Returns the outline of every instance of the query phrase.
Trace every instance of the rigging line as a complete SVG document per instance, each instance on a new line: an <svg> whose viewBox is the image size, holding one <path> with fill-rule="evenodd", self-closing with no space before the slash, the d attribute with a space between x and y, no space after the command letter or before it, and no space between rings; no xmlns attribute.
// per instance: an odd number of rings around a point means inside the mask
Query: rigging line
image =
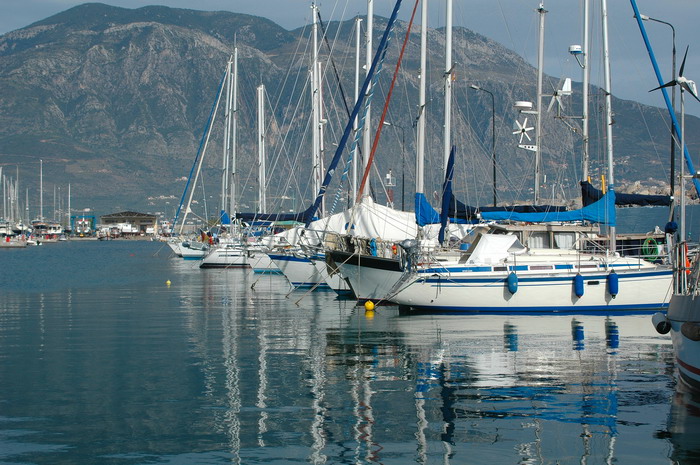
<svg viewBox="0 0 700 465"><path fill-rule="evenodd" d="M351 114L347 99L337 68L335 61L331 55L329 55L336 80L341 96L344 108L349 119ZM352 149L347 160L346 158L345 164L340 181L341 183L347 180L348 178L347 174L353 158L353 152ZM317 10L318 21L321 28L323 37L330 54L331 50L326 31L325 26L320 15L320 11ZM334 213L342 191L339 187L337 191L330 211ZM357 150L359 155L362 156L362 149L358 145Z"/></svg>
<svg viewBox="0 0 700 465"><path fill-rule="evenodd" d="M280 126L275 115L274 109L269 105L270 99L270 95L266 87L264 88L265 96L263 104L268 103L269 111L269 118L267 118L267 127L264 128L265 140L266 149L270 145L271 139L269 136L272 135L272 129L275 128L278 135ZM266 193L272 178L271 173L273 173L279 159L279 156L275 156L275 161L271 166L270 172L266 172L266 179L259 181L264 183L264 188ZM279 151L283 151L282 146ZM262 211L259 213L268 213ZM275 155L279 155L278 151ZM263 111L264 113L264 106Z"/></svg>
<svg viewBox="0 0 700 465"><path fill-rule="evenodd" d="M316 213L332 179L332 175L337 167L353 126L353 121L358 114L364 102L365 98L369 101L372 95L372 90L367 96L370 82L374 78L376 81L376 74L381 69L381 65L385 56L386 48L388 42L402 2L402 0L397 0L388 22L377 51L374 56L368 73L364 81L359 94L360 96L354 106L352 114L347 123L342 137L337 149L331 162L327 169L322 185L313 203L306 212L305 224L308 226L311 222L314 214ZM365 116L367 106L365 104ZM356 136L354 143L358 140ZM361 121L364 122L364 115Z"/></svg>
<svg viewBox="0 0 700 465"><path fill-rule="evenodd" d="M293 65L296 61L294 57L298 56L302 44L305 44L304 55L309 46L309 39L305 42L298 40L295 51L291 56L291 60L286 72L282 85L278 86L277 99L273 105L269 99L269 105L272 109L273 118L277 120L274 116L279 108L282 96L289 95L282 91L286 87L292 73ZM286 154L288 161L290 157L286 147L286 142L289 135L289 131L287 131L278 147L275 147L274 152L270 154L275 161L271 172L273 172L281 153ZM301 99L299 99L296 106L293 109L288 106L284 109L284 114L281 118L282 122L289 121L293 121L300 107L300 103ZM298 68L289 94L294 95L299 84L302 72L301 68ZM302 96L307 84L308 80L305 80L302 91ZM306 27L305 25L300 34L303 37ZM250 172L249 177L253 174ZM290 111L292 115L290 119Z"/></svg>
<svg viewBox="0 0 700 465"><path fill-rule="evenodd" d="M352 153L356 150L360 151L359 141L362 136L362 132L361 130L364 126L367 113L367 108L371 101L374 94L374 88L377 84L379 75L383 62L384 57L383 57L379 64L377 72L372 81L373 84L367 97L363 113L358 122L357 127L353 141L351 145L348 158L346 159L344 171L341 176L341 182L347 180L349 170L353 157ZM331 210L331 211L335 211L336 206L340 196L340 190L337 190Z"/></svg>
<svg viewBox="0 0 700 465"><path fill-rule="evenodd" d="M275 153L275 162L273 166L274 171L281 157L280 152L286 156L284 163L290 168L290 172L294 172L300 157L300 153L305 145L303 141L311 123L311 118L304 118L308 121L303 132L301 134L302 139L297 146L294 156L289 153L287 141L291 136L292 131L285 131L284 135L279 148ZM291 123L284 123L283 126L290 126L297 119L297 115L301 112L302 103L307 95L306 91L310 80L306 79L301 90L301 96L298 100L291 114L291 118L284 116L283 122L288 120ZM287 189L295 178L291 177L286 180L285 189ZM297 183L296 188L297 192L301 192Z"/></svg>
<svg viewBox="0 0 700 465"><path fill-rule="evenodd" d="M301 28L297 41L296 47L294 51L290 56L290 60L285 74L285 78L280 84L276 90L277 99L273 105L271 105L276 111L281 104L282 98L286 95L283 91L292 72L293 66L300 54L299 50L300 50L302 44L305 44L304 54L305 54L310 45L310 38L304 43L301 39L305 34L308 28L308 23ZM301 71L297 71L297 77L300 72ZM295 83L299 79L295 78Z"/></svg>
<svg viewBox="0 0 700 465"><path fill-rule="evenodd" d="M201 166L200 156L203 156L203 148L208 137L216 110L217 109L228 71L225 71L221 79L214 104L212 106L198 149L196 156L189 174L188 179L182 194L181 200L171 227L171 236L174 232L175 226L185 199L195 168L199 163Z"/></svg>
<svg viewBox="0 0 700 465"><path fill-rule="evenodd" d="M407 43L409 38L411 29L416 13L419 0L416 0L411 17L411 18L407 27L406 35L401 49L387 97L386 98L382 114L379 121L369 158L367 163L368 167L365 171L359 188L358 189L358 196L355 202L359 202L363 191L366 184L369 173L369 168L373 163L374 158L379 139L383 128L383 123L385 119L393 90L398 74Z"/></svg>
<svg viewBox="0 0 700 465"><path fill-rule="evenodd" d="M353 153L356 149L359 153L361 151L359 141L362 136L362 129L364 126L367 114L367 110L373 98L376 86L380 88L379 79L388 48L388 42L391 37L389 36L383 48L378 49L377 54L381 56L380 60L378 64L376 73L372 78L372 85L369 91L368 95L366 95L367 100L365 104L363 113L358 122L354 138L350 149L349 156L345 163L345 167L341 177L341 182L347 180L347 176L353 157ZM340 190L337 190L332 209L334 210L340 195ZM370 183L370 196L375 197L374 191L372 186ZM362 91L360 95L364 95Z"/></svg>
<svg viewBox="0 0 700 465"><path fill-rule="evenodd" d="M361 155L361 148L359 145L360 129L364 124L366 110L358 123L351 147L342 172L340 180L341 185L348 180L348 175L350 167L352 163L354 150L357 150ZM341 194L342 190L339 188L336 192L330 211L334 213ZM360 27L359 23L355 22L355 27Z"/></svg>
<svg viewBox="0 0 700 465"><path fill-rule="evenodd" d="M339 89L344 106L348 117L350 117L351 112L349 106L347 102L347 97L344 90L335 61L332 56L332 51L324 24L321 18L320 12L321 11L317 10L317 15L323 38L329 53L329 57L332 67Z"/></svg>
<svg viewBox="0 0 700 465"><path fill-rule="evenodd" d="M201 186L202 195L203 201L204 217L208 219L208 206L206 196L206 192L204 180L204 177L202 177Z"/></svg>

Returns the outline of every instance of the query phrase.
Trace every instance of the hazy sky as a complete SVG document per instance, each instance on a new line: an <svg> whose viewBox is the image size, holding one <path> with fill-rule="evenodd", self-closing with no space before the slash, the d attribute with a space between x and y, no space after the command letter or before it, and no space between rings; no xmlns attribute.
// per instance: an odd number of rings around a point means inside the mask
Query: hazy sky
<svg viewBox="0 0 700 465"><path fill-rule="evenodd" d="M657 85L629 0L609 0L609 18L610 52L613 76L613 93L619 97L637 100L647 104L662 106L663 100L660 92L648 93ZM464 26L499 42L520 54L534 64L536 60L537 34L537 16L534 11L538 6L538 0L454 0L454 24ZM581 81L581 70L568 53L568 45L582 43L581 20L582 0L544 0L546 10L546 73L555 76L566 76ZM110 0L102 3L128 8L157 4L173 7L213 11L220 10L250 14L269 18L289 30L308 23L310 16L310 0L200 0L196 2L184 0L159 1L155 0ZM636 0L641 13L673 24L676 30L677 64L679 68L686 45L690 46L685 72L686 78L700 80L700 0ZM85 2L70 0L0 0L3 13L0 17L0 33L8 32ZM645 22L665 81L671 79L671 29L664 24ZM324 19L347 19L366 12L366 0L319 0L321 15ZM603 81L598 58L592 58L600 50L599 29L599 0L591 0L591 8L595 11L596 22L591 51L592 61L592 83L599 84ZM429 23L431 27L442 27L444 23L445 0L431 0ZM389 16L395 0L375 0L375 14ZM700 103L686 99L688 113L700 115ZM401 18L407 19L413 4L412 0L404 0Z"/></svg>

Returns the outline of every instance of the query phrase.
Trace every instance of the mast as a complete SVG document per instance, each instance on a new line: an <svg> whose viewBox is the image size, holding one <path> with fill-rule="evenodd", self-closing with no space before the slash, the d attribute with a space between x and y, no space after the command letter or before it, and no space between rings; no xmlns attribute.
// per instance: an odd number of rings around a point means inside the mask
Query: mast
<svg viewBox="0 0 700 465"><path fill-rule="evenodd" d="M321 186L325 172L324 161L323 155L325 151L324 138L324 126L326 122L323 112L323 104L322 65L321 61L316 63L317 71L318 92L317 101L319 119L319 123L317 131L319 140L319 154L318 159L319 163L318 178L318 183L319 191ZM326 200L324 195L320 207L320 212L321 216L325 216L325 204Z"/></svg>
<svg viewBox="0 0 700 465"><path fill-rule="evenodd" d="M416 193L424 193L424 164L425 142L425 133L426 121L425 117L426 97L427 66L426 62L427 46L428 0L422 0L421 11L421 48L420 61L419 106L417 125L417 143L416 166Z"/></svg>
<svg viewBox="0 0 700 465"><path fill-rule="evenodd" d="M367 0L367 17L366 40L366 71L368 76L372 63L373 12L374 8L374 0ZM371 151L371 105L367 103L363 131L363 171L366 171L369 160L369 155ZM364 196L369 193L369 183L367 183L360 194ZM370 95L372 91L372 84L371 81L365 95Z"/></svg>
<svg viewBox="0 0 700 465"><path fill-rule="evenodd" d="M231 123L231 130L230 134L231 144L230 184L229 188L230 216L232 225L237 211L236 192L237 146L237 120L238 106L237 102L238 84L238 49L235 45L233 59L233 74Z"/></svg>
<svg viewBox="0 0 700 465"><path fill-rule="evenodd" d="M257 86L258 120L257 136L258 138L258 161L259 169L258 173L259 183L259 208L258 212L261 213L266 211L266 203L265 186L266 182L265 151L264 128L265 128L264 107L264 85Z"/></svg>
<svg viewBox="0 0 700 465"><path fill-rule="evenodd" d="M602 31L603 47L604 69L605 112L606 138L606 146L608 170L608 182L609 190L614 190L613 157L612 123L612 108L611 79L608 36L607 0L601 0ZM613 254L616 250L616 229L613 224L608 230L610 238L610 249Z"/></svg>
<svg viewBox="0 0 700 465"><path fill-rule="evenodd" d="M2 173L2 167L0 167L0 184L2 185L1 192L2 190L3 206L3 214L2 218L3 220L7 218L7 203L6 182L5 177Z"/></svg>
<svg viewBox="0 0 700 465"><path fill-rule="evenodd" d="M2 174L2 167L0 167L0 184L2 185L1 192L2 190L3 206L3 217L1 218L5 219L7 215L6 212L6 202L5 179L3 175Z"/></svg>
<svg viewBox="0 0 700 465"><path fill-rule="evenodd" d="M222 162L221 204L220 213L220 219L223 223L223 216L227 206L227 197L229 193L230 165L231 144L230 142L232 115L232 95L233 91L232 87L232 61L233 57L231 56L227 64L226 73L226 83L227 87L226 98L226 103L224 111L225 120L224 129L224 136Z"/></svg>
<svg viewBox="0 0 700 465"><path fill-rule="evenodd" d="M681 242L686 242L686 211L685 213L686 205L685 171L685 164L681 162L680 173L680 188L681 186L680 195L680 232ZM681 100L681 147L685 149L685 125L684 92L681 86L680 96Z"/></svg>
<svg viewBox="0 0 700 465"><path fill-rule="evenodd" d="M452 0L446 0L446 12L445 55L445 64L444 83L445 87L444 104L444 130L443 165L444 170L446 170L450 153L451 145L451 111L452 89L452 75L453 71L452 52Z"/></svg>
<svg viewBox="0 0 700 465"><path fill-rule="evenodd" d="M42 222L43 220L43 161L44 160L40 159L40 213L39 218Z"/></svg>
<svg viewBox="0 0 700 465"><path fill-rule="evenodd" d="M583 10L584 21L583 25L583 79L582 88L583 86L582 99L582 139L583 144L582 148L583 152L582 180L587 182L589 175L589 161L590 157L589 152L589 83L590 79L589 58L589 46L590 48L589 38L590 0L583 0L584 5Z"/></svg>
<svg viewBox="0 0 700 465"><path fill-rule="evenodd" d="M68 194L67 213L67 217L68 221L67 223L72 229L71 220L71 186L72 185L68 184Z"/></svg>
<svg viewBox="0 0 700 465"><path fill-rule="evenodd" d="M538 204L540 200L541 153L542 152L541 141L542 137L541 133L543 112L541 111L542 107L543 81L544 57L544 43L545 21L545 15L548 11L544 9L544 2L541 2L537 10L539 14L538 55L537 84L536 126L535 140L535 164L534 187L534 203Z"/></svg>
<svg viewBox="0 0 700 465"><path fill-rule="evenodd" d="M356 33L355 39L356 43L355 66L355 78L354 101L357 102L359 97L360 81L359 82L360 63L361 28L360 24L363 18L357 17L355 21L356 27L355 33ZM358 154L358 145L355 143L352 158L352 168L353 172L352 179L352 196L353 202L357 197L357 186L358 166L357 162ZM357 132L359 119L357 115L353 121L353 137Z"/></svg>
<svg viewBox="0 0 700 465"><path fill-rule="evenodd" d="M312 118L312 184L313 192L319 192L321 184L321 179L323 175L321 161L321 129L319 71L318 60L318 37L317 6L314 2L311 6L312 12L312 45L311 80ZM320 209L320 215L323 216L324 212L324 204L322 201Z"/></svg>
<svg viewBox="0 0 700 465"><path fill-rule="evenodd" d="M15 215L14 217L16 222L21 223L20 203L19 200L19 166L16 166L16 170L15 189L14 193L15 211Z"/></svg>
<svg viewBox="0 0 700 465"><path fill-rule="evenodd" d="M0 182L2 185L3 209L3 214L2 219L7 220L9 216L7 210L7 203L9 191L7 184L7 176L2 174L0 170Z"/></svg>

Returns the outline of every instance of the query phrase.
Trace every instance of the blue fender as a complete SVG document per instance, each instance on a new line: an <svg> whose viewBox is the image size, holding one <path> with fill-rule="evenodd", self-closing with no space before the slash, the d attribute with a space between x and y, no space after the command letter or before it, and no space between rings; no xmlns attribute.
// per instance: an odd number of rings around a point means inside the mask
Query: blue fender
<svg viewBox="0 0 700 465"><path fill-rule="evenodd" d="M578 272L574 278L574 287L575 295L580 298L584 295L584 281L583 276L579 273Z"/></svg>
<svg viewBox="0 0 700 465"><path fill-rule="evenodd" d="M609 294L614 298L618 295L619 291L619 279L617 274L614 270L609 273L607 278L608 290Z"/></svg>
<svg viewBox="0 0 700 465"><path fill-rule="evenodd" d="M518 288L518 278L515 272L511 272L508 276L507 281L507 285L508 289L511 294L515 294L517 292Z"/></svg>

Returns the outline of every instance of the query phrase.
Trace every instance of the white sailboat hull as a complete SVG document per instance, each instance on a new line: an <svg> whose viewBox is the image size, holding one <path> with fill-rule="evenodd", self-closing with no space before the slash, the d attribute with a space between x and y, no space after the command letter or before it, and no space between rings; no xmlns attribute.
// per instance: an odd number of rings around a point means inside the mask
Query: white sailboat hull
<svg viewBox="0 0 700 465"><path fill-rule="evenodd" d="M211 249L207 255L203 259L200 268L229 268L233 267L246 268L250 267L252 251L250 252L244 247L240 245L227 244L222 246Z"/></svg>
<svg viewBox="0 0 700 465"><path fill-rule="evenodd" d="M667 319L671 325L671 336L673 345L678 376L679 380L693 391L700 392L700 296L680 294L674 294L669 305Z"/></svg>
<svg viewBox="0 0 700 465"><path fill-rule="evenodd" d="M506 261L461 264L457 261L435 262L419 266L416 272L404 273L398 259L353 255L346 252L332 251L332 255L341 272L349 281L358 299L378 301L385 300L414 309L447 312L487 312L532 313L539 312L604 313L615 311L651 312L668 307L672 286L672 270L668 267L656 266L638 259L614 257L609 258L589 254L563 251L557 254L535 253Z"/></svg>
<svg viewBox="0 0 700 465"><path fill-rule="evenodd" d="M656 311L667 307L672 283L672 273L670 269L652 267L642 269L616 272L619 286L616 296L611 295L608 272L582 273L584 293L580 297L576 295L574 280L577 273L518 273L517 289L513 294L508 286L508 271L500 274L474 272L467 274L450 273L436 274L420 273L404 285L391 299L394 303L419 309L446 312L572 313L592 313Z"/></svg>
<svg viewBox="0 0 700 465"><path fill-rule="evenodd" d="M277 266L270 258L266 253L260 251L255 253L255 255L251 261L251 266L255 274L282 274L281 270Z"/></svg>
<svg viewBox="0 0 700 465"><path fill-rule="evenodd" d="M209 249L207 245L197 242L193 243L187 242L181 242L180 245L180 249L181 257L186 260L200 260L206 256Z"/></svg>
<svg viewBox="0 0 700 465"><path fill-rule="evenodd" d="M167 244L175 255L179 257L182 257L182 253L181 249L180 242L168 241Z"/></svg>
<svg viewBox="0 0 700 465"><path fill-rule="evenodd" d="M341 274L349 283L352 291L360 302L369 300L377 302L386 298L404 274L400 268L398 260L376 257L360 256L346 252L331 251L332 256Z"/></svg>
<svg viewBox="0 0 700 465"><path fill-rule="evenodd" d="M291 253L267 253L270 259L278 267L288 280L293 287L327 287L324 278L318 271L310 259L304 256Z"/></svg>
<svg viewBox="0 0 700 465"><path fill-rule="evenodd" d="M347 281L342 277L340 273L331 273L328 265L324 259L313 259L311 260L317 271L323 278L328 287L340 295L345 295L352 294L352 290Z"/></svg>

